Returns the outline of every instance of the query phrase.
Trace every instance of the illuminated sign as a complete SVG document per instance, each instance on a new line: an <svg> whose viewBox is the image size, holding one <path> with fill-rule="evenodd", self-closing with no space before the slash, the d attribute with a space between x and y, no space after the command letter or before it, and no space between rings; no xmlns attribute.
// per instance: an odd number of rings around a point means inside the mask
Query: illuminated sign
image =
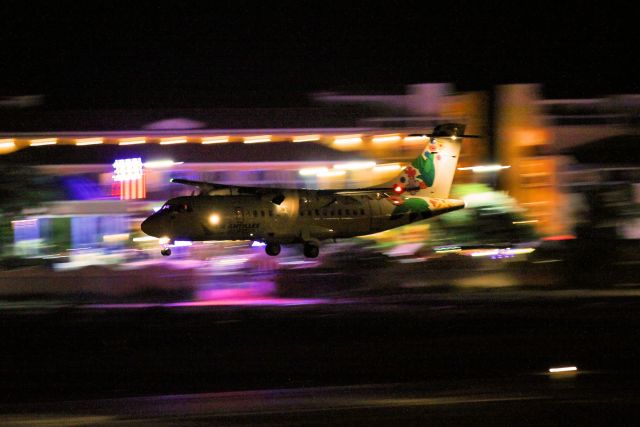
<svg viewBox="0 0 640 427"><path fill-rule="evenodd" d="M128 180L133 180L142 178L143 172L143 166L141 158L133 158L129 159L119 159L114 161L113 166L114 170L113 179L115 181L120 182Z"/></svg>
<svg viewBox="0 0 640 427"><path fill-rule="evenodd" d="M113 164L114 172L112 176L114 181L114 185L111 193L115 196L119 195L121 200L127 199L141 199L146 197L146 188L144 176L143 164L141 158L132 158L128 159L121 159L115 160Z"/></svg>

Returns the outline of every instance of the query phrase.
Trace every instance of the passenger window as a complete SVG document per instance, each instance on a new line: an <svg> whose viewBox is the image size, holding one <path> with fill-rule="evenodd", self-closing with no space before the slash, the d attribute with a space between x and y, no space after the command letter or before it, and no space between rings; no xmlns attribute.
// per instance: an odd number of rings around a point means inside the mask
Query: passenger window
<svg viewBox="0 0 640 427"><path fill-rule="evenodd" d="M350 211L349 209L345 209L345 214L346 216L350 216Z"/></svg>
<svg viewBox="0 0 640 427"><path fill-rule="evenodd" d="M342 215L342 211L340 208L337 212L338 216L341 216Z"/></svg>
<svg viewBox="0 0 640 427"><path fill-rule="evenodd" d="M333 211L330 211L330 216L333 217L335 216L335 211L331 210Z"/></svg>
<svg viewBox="0 0 640 427"><path fill-rule="evenodd" d="M304 211L302 210L299 211L299 216L304 216Z"/></svg>
<svg viewBox="0 0 640 427"><path fill-rule="evenodd" d="M253 211L253 216L257 218L258 214L256 210Z"/></svg>
<svg viewBox="0 0 640 427"><path fill-rule="evenodd" d="M320 216L320 213L318 209L317 210L316 208L315 213L316 216Z"/></svg>
<svg viewBox="0 0 640 427"><path fill-rule="evenodd" d="M365 215L365 213L364 209L360 209L360 213L361 215Z"/></svg>
<svg viewBox="0 0 640 427"><path fill-rule="evenodd" d="M323 217L327 217L327 212L328 211L324 210L322 212Z"/></svg>
<svg viewBox="0 0 640 427"><path fill-rule="evenodd" d="M307 213L308 216L312 216L312 211L310 210L308 210Z"/></svg>
<svg viewBox="0 0 640 427"><path fill-rule="evenodd" d="M265 217L265 212L266 211L262 210L259 212L261 213L261 217Z"/></svg>
<svg viewBox="0 0 640 427"><path fill-rule="evenodd" d="M273 211L271 210L269 210L268 213L270 217L273 217Z"/></svg>

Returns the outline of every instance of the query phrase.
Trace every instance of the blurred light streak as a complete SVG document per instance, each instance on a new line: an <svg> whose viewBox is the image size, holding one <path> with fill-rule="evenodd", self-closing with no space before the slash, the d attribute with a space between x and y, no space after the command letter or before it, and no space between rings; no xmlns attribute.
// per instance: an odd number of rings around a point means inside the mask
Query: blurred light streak
<svg viewBox="0 0 640 427"><path fill-rule="evenodd" d="M41 146L49 145L53 145L57 144L57 138L45 138L43 139L39 139L31 140L30 145L30 146L34 147Z"/></svg>
<svg viewBox="0 0 640 427"><path fill-rule="evenodd" d="M229 142L230 138L229 136L216 136L214 137L203 137L201 143L204 144L214 144L225 143Z"/></svg>
<svg viewBox="0 0 640 427"><path fill-rule="evenodd" d="M548 241L554 241L571 240L576 239L576 236L572 235L556 235L554 236L544 237L543 240Z"/></svg>
<svg viewBox="0 0 640 427"><path fill-rule="evenodd" d="M421 136L409 136L405 137L403 141L406 142L411 142L422 141L426 139L427 139L427 137L423 135L419 135Z"/></svg>
<svg viewBox="0 0 640 427"><path fill-rule="evenodd" d="M504 249L482 250L473 252L472 251L471 256L474 257L495 256L500 257L502 256L507 257L511 257L517 255L532 253L536 249L532 248L519 248L515 249L509 248Z"/></svg>
<svg viewBox="0 0 640 427"><path fill-rule="evenodd" d="M336 146L345 147L350 147L360 145L362 142L362 138L360 134L356 134L354 135L344 135L336 137L335 136L334 143Z"/></svg>
<svg viewBox="0 0 640 427"><path fill-rule="evenodd" d="M158 240L161 245L165 245L169 243L170 243L171 240L170 237L166 236L159 238Z"/></svg>
<svg viewBox="0 0 640 427"><path fill-rule="evenodd" d="M397 164L388 164L386 165L379 165L374 167L373 170L375 172L386 172L398 170L402 169L401 165Z"/></svg>
<svg viewBox="0 0 640 427"><path fill-rule="evenodd" d="M316 167L314 168L304 168L299 170L299 174L302 176L307 176L316 175L322 173L327 173L329 168L325 167Z"/></svg>
<svg viewBox="0 0 640 427"><path fill-rule="evenodd" d="M511 223L515 225L522 224L528 224L537 223L540 221L538 220L524 220L522 221L514 221Z"/></svg>
<svg viewBox="0 0 640 427"><path fill-rule="evenodd" d="M14 148L15 146L15 140L13 139L0 139L0 149Z"/></svg>
<svg viewBox="0 0 640 427"><path fill-rule="evenodd" d="M333 177L342 176L346 174L346 171L344 170L330 170L330 171L319 173L315 176L320 177Z"/></svg>
<svg viewBox="0 0 640 427"><path fill-rule="evenodd" d="M573 372L577 371L577 367L575 366L566 366L568 367L563 367L551 368L547 371L550 373L558 373L569 372Z"/></svg>
<svg viewBox="0 0 640 427"><path fill-rule="evenodd" d="M178 144L187 143L187 138L185 137L173 137L171 138L162 138L160 141L160 145L165 145Z"/></svg>
<svg viewBox="0 0 640 427"><path fill-rule="evenodd" d="M309 135L304 135L296 136L292 138L292 142L296 143L301 142L308 142L317 141L321 139L321 135L317 134L313 134Z"/></svg>
<svg viewBox="0 0 640 427"><path fill-rule="evenodd" d="M372 138L372 142L376 144L387 143L396 142L400 140L401 136L396 134L392 134L390 135L384 135L376 136Z"/></svg>
<svg viewBox="0 0 640 427"><path fill-rule="evenodd" d="M103 138L84 138L82 139L76 139L76 145L79 146L96 145L103 144Z"/></svg>
<svg viewBox="0 0 640 427"><path fill-rule="evenodd" d="M142 237L137 237L132 239L133 242L147 242L159 240L158 239L157 237L148 236L144 236Z"/></svg>
<svg viewBox="0 0 640 427"><path fill-rule="evenodd" d="M346 163L334 164L333 167L336 170L360 170L374 168L377 164L373 161L357 161L355 162L350 162Z"/></svg>
<svg viewBox="0 0 640 427"><path fill-rule="evenodd" d="M144 167L149 169L156 168L167 168L176 165L184 163L182 162L175 162L172 160L159 160L155 161L149 161L144 163Z"/></svg>
<svg viewBox="0 0 640 427"><path fill-rule="evenodd" d="M103 235L103 241L109 243L125 241L129 239L129 234L127 233L121 233L119 234L115 234Z"/></svg>
<svg viewBox="0 0 640 427"><path fill-rule="evenodd" d="M512 166L492 165L480 165L482 166L465 167L459 168L457 169L462 171L466 170L470 170L475 173L483 173L499 171L500 170L509 168Z"/></svg>
<svg viewBox="0 0 640 427"><path fill-rule="evenodd" d="M193 243L190 241L182 241L176 240L173 245L173 246L178 247L187 247L192 245Z"/></svg>
<svg viewBox="0 0 640 427"><path fill-rule="evenodd" d="M454 253L461 252L461 247L457 246L450 246L448 247L442 247L434 248L434 251L437 253Z"/></svg>
<svg viewBox="0 0 640 427"><path fill-rule="evenodd" d="M246 137L243 139L243 143L248 144L259 143L270 142L272 136L270 135L261 135L257 136L252 136Z"/></svg>
<svg viewBox="0 0 640 427"><path fill-rule="evenodd" d="M262 247L266 246L266 243L257 241L253 241L251 245L251 247Z"/></svg>
<svg viewBox="0 0 640 427"><path fill-rule="evenodd" d="M132 145L145 144L146 142L146 138L124 138L120 140L118 144L124 146L128 145Z"/></svg>

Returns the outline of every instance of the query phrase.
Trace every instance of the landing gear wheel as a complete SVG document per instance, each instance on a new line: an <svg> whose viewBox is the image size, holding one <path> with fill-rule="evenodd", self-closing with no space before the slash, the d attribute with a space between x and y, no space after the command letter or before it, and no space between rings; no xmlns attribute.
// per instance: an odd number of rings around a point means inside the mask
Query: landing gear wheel
<svg viewBox="0 0 640 427"><path fill-rule="evenodd" d="M318 257L319 253L319 248L317 245L309 243L305 243L304 245L303 252L306 258L314 258Z"/></svg>
<svg viewBox="0 0 640 427"><path fill-rule="evenodd" d="M270 256L277 256L281 251L281 245L278 243L267 243L265 250L266 254Z"/></svg>
<svg viewBox="0 0 640 427"><path fill-rule="evenodd" d="M161 254L164 256L170 256L171 254L171 249L169 248L165 248L161 250Z"/></svg>

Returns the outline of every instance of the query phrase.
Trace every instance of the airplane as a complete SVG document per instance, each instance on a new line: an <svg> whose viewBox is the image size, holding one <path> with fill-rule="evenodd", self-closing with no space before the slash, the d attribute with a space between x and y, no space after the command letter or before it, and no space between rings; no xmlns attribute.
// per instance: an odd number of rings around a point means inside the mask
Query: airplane
<svg viewBox="0 0 640 427"><path fill-rule="evenodd" d="M265 252L272 257L278 255L283 244L303 244L303 254L310 259L319 256L320 241L348 238L380 232L464 208L465 201L448 198L457 164L463 137L478 138L478 135L464 135L465 125L452 123L436 125L431 134L413 135L424 137L427 143L419 156L403 168L395 179L379 187L356 189L299 189L241 186L173 178L171 182L199 188L198 194L170 199L156 212L141 223L143 233L162 239L161 255L171 255L170 243L177 241L248 240L265 244Z"/></svg>

